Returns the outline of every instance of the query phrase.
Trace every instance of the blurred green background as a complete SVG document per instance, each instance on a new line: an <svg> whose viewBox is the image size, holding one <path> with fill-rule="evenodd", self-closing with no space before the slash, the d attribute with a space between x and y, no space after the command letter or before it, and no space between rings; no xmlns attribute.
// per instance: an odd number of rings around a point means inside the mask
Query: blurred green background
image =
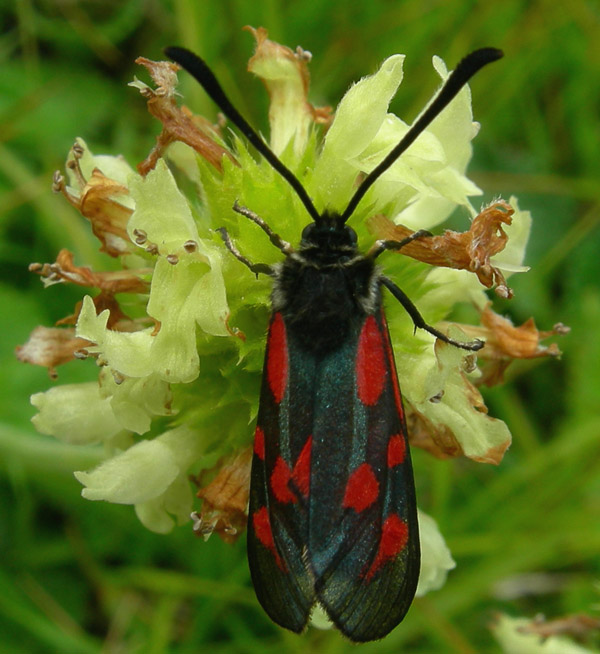
<svg viewBox="0 0 600 654"><path fill-rule="evenodd" d="M414 455L421 507L436 518L458 564L443 590L416 601L404 623L383 641L362 646L361 652L500 653L488 628L495 612L552 618L580 611L598 617L600 558L600 338L600 232L600 7L594 0L471 2L366 0L168 1L18 0L0 8L0 227L1 384L0 467L0 650L4 652L120 653L255 652L345 652L354 648L335 633L312 630L300 638L272 626L259 607L250 586L243 539L232 547L213 537L207 544L194 537L189 525L163 537L144 530L129 507L84 501L71 471L92 466L101 454L93 449L70 448L33 431L28 395L52 386L45 370L16 362L13 349L39 324L49 325L70 312L81 292L59 285L46 290L26 266L33 261L52 262L61 247L72 249L77 263L104 269L113 264L98 251L86 222L50 189L53 171L61 168L75 136L83 136L95 153L123 154L133 165L146 156L159 129L137 91L126 86L134 74L148 82L146 73L132 62L139 55L158 60L165 45L188 45L207 59L241 111L265 132L267 97L260 83L244 72L255 43L242 25L265 26L271 38L293 48L299 44L313 53L311 102L335 105L351 82L373 71L386 55L406 53L405 78L391 109L410 121L437 85L430 58L437 53L452 67L466 52L489 44L504 49L506 58L480 74L472 85L475 118L482 123L470 172L489 198L516 194L535 219L527 259L532 271L511 279L516 298L493 305L518 323L533 315L542 330L561 320L573 330L559 340L563 359L518 363L509 369L508 384L484 393L492 414L508 422L515 442L498 468L461 460L440 463L418 450ZM214 119L217 111L187 75L181 75L187 105ZM97 370L91 362L73 362L59 369L59 384L96 378Z"/></svg>

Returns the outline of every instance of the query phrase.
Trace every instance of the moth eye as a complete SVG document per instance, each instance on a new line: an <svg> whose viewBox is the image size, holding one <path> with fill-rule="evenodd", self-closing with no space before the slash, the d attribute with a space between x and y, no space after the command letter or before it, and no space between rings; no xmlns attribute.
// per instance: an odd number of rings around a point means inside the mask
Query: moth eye
<svg viewBox="0 0 600 654"><path fill-rule="evenodd" d="M301 236L301 240L309 240L313 231L315 226L314 223L309 223L302 231Z"/></svg>

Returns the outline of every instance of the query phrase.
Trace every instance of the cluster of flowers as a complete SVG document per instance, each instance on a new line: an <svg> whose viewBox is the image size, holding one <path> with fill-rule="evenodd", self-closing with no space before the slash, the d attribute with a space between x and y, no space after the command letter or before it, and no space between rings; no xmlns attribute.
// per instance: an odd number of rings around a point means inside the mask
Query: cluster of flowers
<svg viewBox="0 0 600 654"><path fill-rule="evenodd" d="M71 253L63 249L53 264L31 264L46 284L69 282L91 290L61 326L37 328L17 353L22 360L47 366L54 375L56 366L74 358L93 357L100 368L97 382L56 386L31 398L39 413L32 420L39 431L71 444L103 444L106 458L96 469L75 473L85 498L132 505L146 528L163 533L191 519L195 490L189 476L195 475L204 501L197 530L233 539L243 529L248 492L249 442L256 413L269 304L269 280L258 279L228 253L214 229L225 226L251 260L272 263L282 256L255 225L238 217L231 209L237 199L263 217L285 239L295 244L308 220L305 209L285 181L264 161L255 159L236 136L223 137L223 125L213 125L176 103L177 65L140 59L157 85L154 89L137 80L132 83L147 100L150 112L162 122L162 132L147 159L134 171L122 157L94 155L80 138L67 159L67 180L57 173L54 186L89 222L105 253L121 263L120 271L102 272L75 264ZM499 296L511 296L505 276L521 270L530 227L530 214L519 209L515 198L497 201L477 212L469 200L482 192L465 174L479 125L473 121L469 88L465 89L373 187L351 221L363 244L378 238L400 239L417 229L435 229L459 206L470 220L467 230L421 240L385 257L386 273L406 291L429 323L439 324L460 301L475 306L478 325L444 324L450 335L463 340L481 337L487 342L478 357L438 341L421 329L415 336L411 320L392 302L388 314L400 382L407 405L412 444L441 457L464 455L481 462L499 463L512 438L504 422L489 416L477 386L501 382L504 369L513 359L559 354L555 345L543 347L539 341L563 328L540 334L531 320L518 328L491 310L485 289L494 286ZM344 208L360 175L372 170L409 129L407 124L387 109L403 78L403 55L391 56L374 74L359 81L346 94L335 111L313 108L307 99L309 53L289 49L269 40L264 29L252 30L258 45L248 69L263 79L270 96L270 146L302 182L317 207ZM433 519L420 514L424 560L419 593L440 585L453 562ZM437 56L432 66L443 81L449 72ZM206 471L216 471L213 480L205 484Z"/></svg>

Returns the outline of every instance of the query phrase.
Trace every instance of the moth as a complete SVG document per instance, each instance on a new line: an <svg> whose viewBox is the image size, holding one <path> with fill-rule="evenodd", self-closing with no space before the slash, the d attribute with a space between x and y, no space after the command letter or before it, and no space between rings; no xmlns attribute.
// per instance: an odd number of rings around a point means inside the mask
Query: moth
<svg viewBox="0 0 600 654"><path fill-rule="evenodd" d="M231 104L206 62L187 50L171 46L165 53L195 77L215 103L248 140L290 184L312 219L302 232L297 248L286 242L257 214L236 202L232 210L257 224L282 254L282 261L274 265L252 262L243 255L224 228L218 230L228 250L255 274L267 274L272 280L272 315L269 323L252 464L247 545L250 572L258 600L274 622L298 634L305 629L316 604L347 638L358 643L382 638L402 621L414 598L420 570L420 549L414 484L403 405L382 300L384 289L401 303L416 326L461 349L476 351L484 345L481 341L458 342L427 324L406 294L375 265L378 257L388 250L398 251L411 241L431 236L420 230L401 241L379 240L364 254L358 246L356 233L347 223L367 191L449 103L477 71L503 54L493 47L476 50L461 61L424 112L382 162L363 179L343 212L317 209L301 183Z"/></svg>

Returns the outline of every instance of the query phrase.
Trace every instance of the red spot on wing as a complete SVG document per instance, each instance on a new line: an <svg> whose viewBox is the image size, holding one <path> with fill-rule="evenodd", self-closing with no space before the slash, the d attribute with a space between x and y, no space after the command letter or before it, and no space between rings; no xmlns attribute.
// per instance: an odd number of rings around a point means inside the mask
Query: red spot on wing
<svg viewBox="0 0 600 654"><path fill-rule="evenodd" d="M257 425L255 432L254 441L254 452L263 462L265 458L264 431Z"/></svg>
<svg viewBox="0 0 600 654"><path fill-rule="evenodd" d="M390 339L385 316L382 309L381 317L384 328L385 348L389 363L389 367L391 371L392 382L394 393L396 408L400 418L400 420L403 420L403 410L401 397L401 393L398 380L393 350Z"/></svg>
<svg viewBox="0 0 600 654"><path fill-rule="evenodd" d="M285 325L282 317L280 313L276 313L273 317L269 330L267 350L266 374L269 386L273 394L275 401L279 404L282 400L284 396L287 384L288 376L288 360L287 339Z"/></svg>
<svg viewBox="0 0 600 654"><path fill-rule="evenodd" d="M383 390L386 379L386 371L384 351L384 347L381 332L375 318L371 315L365 320L359 337L356 364L357 393L360 400L364 405L371 406L376 404Z"/></svg>
<svg viewBox="0 0 600 654"><path fill-rule="evenodd" d="M395 435L391 436L388 442L387 455L387 464L389 468L391 468L404 462L406 454L406 442L404 437L400 433Z"/></svg>
<svg viewBox="0 0 600 654"><path fill-rule="evenodd" d="M312 441L312 436L309 436L297 460L292 473L292 478L296 486L304 497L308 497L310 484L310 468Z"/></svg>
<svg viewBox="0 0 600 654"><path fill-rule="evenodd" d="M285 567L277 550L274 540L267 507L262 507L253 514L252 519L252 523L255 534L260 543L270 551L272 552L278 566L284 571Z"/></svg>
<svg viewBox="0 0 600 654"><path fill-rule="evenodd" d="M293 492L289 489L289 483L292 477L292 473L289 467L282 457L278 456L270 479L271 489L274 496L279 502L286 503L291 503L296 501L297 499Z"/></svg>
<svg viewBox="0 0 600 654"><path fill-rule="evenodd" d="M367 579L371 578L386 562L394 558L405 548L408 541L409 532L407 523L403 520L395 513L391 513L384 522L382 528L380 542L376 556L366 576Z"/></svg>
<svg viewBox="0 0 600 654"><path fill-rule="evenodd" d="M353 471L349 478L346 486L343 504L343 508L352 508L358 513L363 511L376 501L379 495L379 483L375 476L373 470L369 464L363 463Z"/></svg>
<svg viewBox="0 0 600 654"><path fill-rule="evenodd" d="M292 470L281 456L277 457L270 479L271 490L276 500L282 503L295 503L298 499L298 490L303 496L308 497L310 482L310 464L312 441L312 436L309 436Z"/></svg>

